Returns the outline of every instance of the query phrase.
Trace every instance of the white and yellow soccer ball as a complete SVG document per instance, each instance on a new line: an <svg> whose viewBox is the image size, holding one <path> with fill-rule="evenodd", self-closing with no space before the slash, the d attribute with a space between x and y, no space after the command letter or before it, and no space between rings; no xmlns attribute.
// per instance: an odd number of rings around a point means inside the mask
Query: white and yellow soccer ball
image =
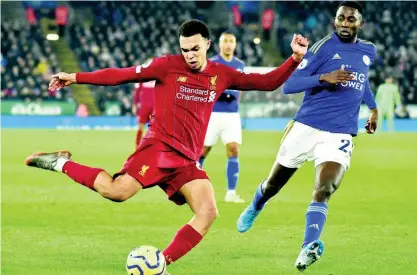
<svg viewBox="0 0 417 275"><path fill-rule="evenodd" d="M166 271L166 263L165 258L161 251L155 247L149 246L141 246L132 250L129 254L127 258L126 270L128 275L164 275Z"/></svg>

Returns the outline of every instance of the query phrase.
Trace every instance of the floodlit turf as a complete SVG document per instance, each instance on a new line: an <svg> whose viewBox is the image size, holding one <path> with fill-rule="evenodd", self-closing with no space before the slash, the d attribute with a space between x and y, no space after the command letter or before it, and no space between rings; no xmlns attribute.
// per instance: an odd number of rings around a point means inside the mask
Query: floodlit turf
<svg viewBox="0 0 417 275"><path fill-rule="evenodd" d="M107 169L111 173L118 171L133 148L134 131L104 131L2 130L2 197L2 251L1 270L3 275L75 275L114 275L125 274L124 266L128 252L136 246L149 244L163 249L171 240L177 229L189 220L192 214L187 206L179 207L166 200L165 194L158 188L142 191L127 202L117 203L107 201L95 193L73 182L62 174L25 167L23 163L26 156L36 151L71 150L75 161ZM323 258L302 274L321 275L398 275L417 274L417 134L382 134L373 136L362 135L356 138L351 169L346 175L340 188L330 203L328 219L322 239L326 246ZM273 275L298 274L293 265L298 254L304 231L304 215L312 193L314 173L312 164L308 164L298 171L287 187L269 203L253 228L244 235L236 231L236 220L246 205L227 204L223 202L225 191L225 148L218 144L204 164L215 187L220 216L207 236L197 248L169 268L171 275ZM245 132L241 152L241 172L238 191L249 202L257 185L267 174L274 160L281 134L270 132Z"/></svg>

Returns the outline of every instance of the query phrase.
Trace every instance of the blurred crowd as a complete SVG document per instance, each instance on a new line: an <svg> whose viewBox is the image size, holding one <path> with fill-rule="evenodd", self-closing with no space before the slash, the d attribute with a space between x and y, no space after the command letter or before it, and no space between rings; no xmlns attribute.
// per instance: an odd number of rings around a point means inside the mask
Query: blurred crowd
<svg viewBox="0 0 417 275"><path fill-rule="evenodd" d="M82 64L82 69L89 70L111 66L123 67L142 62L151 56L158 56L166 54L180 54L178 43L177 31L181 23L192 18L198 18L199 14L194 2L190 1L175 2L146 2L101 2L94 7L94 23L90 25L81 25L75 24L70 27L70 31L72 48L76 51ZM252 43L252 38L241 28L235 30L239 39L236 55L246 61L247 65L256 66L261 65L263 53L261 47ZM211 28L213 41L216 42L217 38L226 27Z"/></svg>
<svg viewBox="0 0 417 275"><path fill-rule="evenodd" d="M199 18L198 10L194 2L190 1L174 2L154 2L143 1L139 2L101 2L94 6L94 21L92 25L85 24L81 25L77 24L71 25L69 29L71 47L75 50L80 62L81 70L90 71L108 67L125 67L143 63L149 57L180 53L177 33L180 23L193 18ZM246 32L242 27L234 30L239 38L236 55L252 66L261 65L263 53L261 46L253 43L251 34ZM100 111L104 111L106 107L106 102L118 100L122 103L122 110L131 110L127 107L132 91L132 85L125 85L117 89L109 87L98 88L94 87ZM212 34L213 46L209 54L214 55L218 50L217 39L225 27L211 28Z"/></svg>
<svg viewBox="0 0 417 275"><path fill-rule="evenodd" d="M52 74L50 73L59 71L59 67L57 61L56 56L53 52L48 42L43 36L39 25L33 25L23 24L17 20L12 21L2 21L1 28L1 99L40 100L70 100L70 95L69 90L56 92L48 91L48 84Z"/></svg>
<svg viewBox="0 0 417 275"><path fill-rule="evenodd" d="M92 24L73 24L69 26L69 38L71 47L75 52L79 60L80 66L83 71L91 71L109 67L126 67L144 63L148 57L162 55L168 53L179 53L179 49L176 34L180 22L191 18L196 15L193 13L192 2L116 2L111 1L95 4L93 8L94 16ZM122 114L128 114L131 109L131 95L133 91L133 85L124 85L117 88L111 87L91 87L94 91L100 112L106 112L108 102L120 101Z"/></svg>
<svg viewBox="0 0 417 275"><path fill-rule="evenodd" d="M148 57L179 53L177 31L180 23L191 18L205 19L194 1L155 2L151 1L140 1L128 2L108 1L87 3L92 9L93 13L90 19L82 23L74 22L69 24L66 38L77 57L81 70L90 71L108 67L125 67L143 63ZM393 76L400 88L403 103L417 103L417 21L417 2L378 2L378 6L370 1L365 8L365 27L359 36L374 43L378 49L378 58L370 73L371 88L374 92L387 76ZM29 25L16 21L2 21L1 32L1 99L47 100L72 101L71 88L55 92L48 91L47 86L52 73L60 71L56 56L49 43L44 37L38 24ZM337 2L299 1L277 2L276 7L278 18L278 45L283 56L287 56L291 53L289 42L294 32L304 33L313 43L333 31L333 23ZM235 55L246 62L246 66L262 66L264 54L261 44L254 44L253 39L258 33L244 24L233 29L239 39ZM242 102L256 103L268 103L275 106L270 113L293 111L297 109L303 96L285 96L277 91L273 93L250 92L242 94ZM120 102L123 115L131 111L131 97L134 85L126 85L118 87L92 87L100 110L105 113L107 103L116 101ZM209 56L218 53L218 37L228 26L229 22L220 23L211 27L213 42Z"/></svg>

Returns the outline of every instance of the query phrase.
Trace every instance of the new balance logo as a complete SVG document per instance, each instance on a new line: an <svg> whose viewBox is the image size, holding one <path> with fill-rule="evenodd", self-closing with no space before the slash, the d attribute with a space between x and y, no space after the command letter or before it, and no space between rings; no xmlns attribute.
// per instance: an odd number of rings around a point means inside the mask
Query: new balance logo
<svg viewBox="0 0 417 275"><path fill-rule="evenodd" d="M187 81L187 77L183 76L179 76L181 77L178 77L177 81L180 82L186 82Z"/></svg>
<svg viewBox="0 0 417 275"><path fill-rule="evenodd" d="M319 230L319 228L318 224L312 224L307 227L309 228L314 228L318 230Z"/></svg>
<svg viewBox="0 0 417 275"><path fill-rule="evenodd" d="M338 55L338 54L337 52L333 57L332 60L338 60L342 58Z"/></svg>

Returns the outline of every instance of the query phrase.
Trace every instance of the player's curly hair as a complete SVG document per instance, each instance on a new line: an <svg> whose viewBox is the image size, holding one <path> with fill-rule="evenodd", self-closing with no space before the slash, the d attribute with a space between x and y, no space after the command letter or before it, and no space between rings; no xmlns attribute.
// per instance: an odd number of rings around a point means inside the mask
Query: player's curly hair
<svg viewBox="0 0 417 275"><path fill-rule="evenodd" d="M344 1L339 4L339 8L343 6L352 8L357 9L360 14L363 15L364 15L364 9L361 3L357 1Z"/></svg>
<svg viewBox="0 0 417 275"><path fill-rule="evenodd" d="M205 23L201 21L196 19L192 19L185 22L181 25L178 31L178 37L182 36L185 37L189 37L197 34L201 34L203 38L208 39L210 39L210 32L208 27Z"/></svg>

